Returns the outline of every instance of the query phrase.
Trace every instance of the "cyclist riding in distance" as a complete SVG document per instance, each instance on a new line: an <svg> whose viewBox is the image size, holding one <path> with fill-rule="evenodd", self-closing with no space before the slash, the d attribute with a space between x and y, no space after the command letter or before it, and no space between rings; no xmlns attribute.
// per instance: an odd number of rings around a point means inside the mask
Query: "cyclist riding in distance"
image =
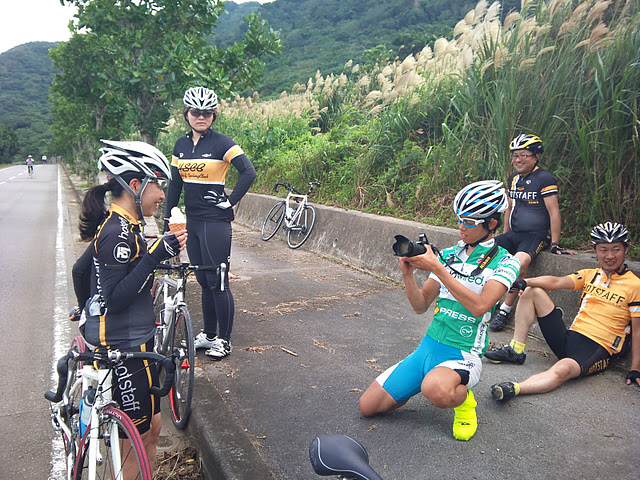
<svg viewBox="0 0 640 480"><path fill-rule="evenodd" d="M83 240L93 239L89 247L73 267L74 286L78 300L84 308L79 327L87 342L98 349L118 349L122 351L153 351L153 336L156 328L152 297L150 292L155 268L162 261L177 255L186 243L186 230L163 236L148 247L142 234L144 216L151 216L165 197L162 186L170 177L170 168L166 157L156 148L143 142L126 142L102 140L99 168L107 172L108 180L105 184L94 186L85 193L80 218L80 233ZM149 393L150 386L158 384L158 371L146 360L133 359L126 361L114 371L113 386L113 398L132 419L140 432L152 467L156 458L157 442L161 427L160 398ZM105 212L105 196L108 191L111 195L111 204Z"/></svg>
<svg viewBox="0 0 640 480"><path fill-rule="evenodd" d="M440 408L454 408L453 436L459 440L469 440L477 430L476 403L471 389L479 382L482 366L481 358L489 343L487 324L498 301L517 278L519 270L518 260L496 244L492 234L501 224L501 213L506 209L508 201L501 181L489 180L474 183L463 188L454 199L453 208L459 223L460 241L437 256L431 246L426 246L426 254L400 258L400 267L407 297L415 312L419 314L426 312L432 303L436 301L433 319L421 343L413 353L381 374L368 388L360 398L360 410L363 415L370 416L395 409L403 405L413 396L420 393L434 405ZM415 269L430 273L427 281L419 288L414 275Z"/></svg>
<svg viewBox="0 0 640 480"><path fill-rule="evenodd" d="M171 167L172 175L167 194L165 213L165 231L173 207L177 205L183 189L189 240L186 247L192 264L218 266L224 263L229 267L232 235L233 208L246 193L257 176L254 167L241 148L231 138L211 129L217 115L218 99L214 91L204 87L194 87L186 90L183 100L184 104L183 115L192 131L175 142ZM221 288L219 276L213 271L196 271L196 277L202 289L202 305L204 328L195 338L195 349L207 348L205 355L220 360L231 353L231 337L234 315L234 299L229 287L228 267L223 280L225 288ZM237 184L228 197L225 191L225 180L230 164L239 172Z"/></svg>
<svg viewBox="0 0 640 480"><path fill-rule="evenodd" d="M554 390L570 379L596 374L606 369L612 356L625 350L625 345L631 344L632 352L631 368L626 378L626 384L640 385L640 280L625 264L625 256L628 250L628 231L621 223L606 222L595 226L591 232L591 239L600 268L583 269L564 277L548 276L536 277L517 281L514 287L523 291L517 307L514 337L510 344L485 353L488 359L496 363L507 362L521 364L527 359L524 347L528 330L537 320L544 338L559 360L549 369L530 377L521 383L503 382L492 386L492 395L496 400L503 401L519 394L545 393ZM569 329L566 328L561 310L555 306L546 291L559 289L582 290L579 310Z"/></svg>
<svg viewBox="0 0 640 480"><path fill-rule="evenodd" d="M30 175L33 171L34 165L34 160L32 156L30 155L29 154L26 160L26 164L28 168L28 172Z"/></svg>
<svg viewBox="0 0 640 480"><path fill-rule="evenodd" d="M576 252L562 249L559 244L561 232L561 216L559 208L557 182L553 175L538 165L540 156L544 150L542 140L535 135L521 134L513 139L509 146L512 163L516 171L509 176L507 184L509 196L509 206L505 213L504 233L496 237L496 243L517 257L521 264L520 279L524 277L528 268L539 253L551 244L550 252L554 254L575 254ZM502 331L507 324L517 293L509 292L490 324L491 331Z"/></svg>

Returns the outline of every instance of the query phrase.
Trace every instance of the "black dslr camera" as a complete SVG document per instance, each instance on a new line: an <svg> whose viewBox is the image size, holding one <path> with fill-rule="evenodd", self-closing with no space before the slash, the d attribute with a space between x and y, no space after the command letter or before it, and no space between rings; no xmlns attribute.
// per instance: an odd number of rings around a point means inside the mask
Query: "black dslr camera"
<svg viewBox="0 0 640 480"><path fill-rule="evenodd" d="M420 233L418 242L413 242L406 237L399 235L395 235L396 242L392 246L395 256L402 257L412 257L426 253L426 247L429 243L426 234Z"/></svg>

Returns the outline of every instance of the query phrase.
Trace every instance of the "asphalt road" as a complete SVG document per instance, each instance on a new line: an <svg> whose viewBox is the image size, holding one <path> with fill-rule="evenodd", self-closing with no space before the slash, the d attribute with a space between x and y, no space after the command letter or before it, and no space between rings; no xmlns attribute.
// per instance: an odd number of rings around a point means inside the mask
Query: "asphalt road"
<svg viewBox="0 0 640 480"><path fill-rule="evenodd" d="M29 478L48 479L51 474L52 452L57 446L49 418L48 405L42 394L52 386L52 364L68 343L71 334L66 316L70 305L69 260L73 256L68 218L67 200L58 180L58 165L36 165L33 177L28 177L25 166L15 166L0 170L0 263L0 341L2 380L0 395L0 479Z"/></svg>
<svg viewBox="0 0 640 480"><path fill-rule="evenodd" d="M316 434L345 433L361 441L369 451L372 466L387 480L456 479L571 479L638 478L636 459L640 445L640 389L624 385L624 374L616 367L592 378L576 380L549 394L517 398L507 404L499 404L490 397L490 384L507 380L521 380L552 365L546 346L534 340L528 343L529 357L524 365L496 365L485 362L481 382L474 390L478 403L479 429L469 442L456 441L452 435L453 411L437 409L418 395L397 411L373 418L363 418L358 409L358 397L378 374L411 352L423 336L432 312L416 316L406 300L403 288L303 250L289 250L280 238L262 243L258 232L235 224L231 265L232 289L237 302L232 355L220 362L209 361L200 352L192 434L215 452L212 478L302 480L316 479L308 459L308 446ZM194 283L187 295L196 331L201 327L198 286ZM491 340L501 344L510 340L510 331L492 333ZM245 435L253 452L239 445L240 436Z"/></svg>

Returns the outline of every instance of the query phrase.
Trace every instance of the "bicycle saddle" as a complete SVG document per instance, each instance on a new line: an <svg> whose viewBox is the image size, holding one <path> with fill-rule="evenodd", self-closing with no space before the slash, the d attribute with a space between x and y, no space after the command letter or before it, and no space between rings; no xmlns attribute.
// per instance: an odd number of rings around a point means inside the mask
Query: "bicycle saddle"
<svg viewBox="0 0 640 480"><path fill-rule="evenodd" d="M339 434L317 436L311 443L309 447L310 459L315 472L321 476L339 476L355 480L383 480L369 464L369 458L364 446L355 440L345 435Z"/></svg>

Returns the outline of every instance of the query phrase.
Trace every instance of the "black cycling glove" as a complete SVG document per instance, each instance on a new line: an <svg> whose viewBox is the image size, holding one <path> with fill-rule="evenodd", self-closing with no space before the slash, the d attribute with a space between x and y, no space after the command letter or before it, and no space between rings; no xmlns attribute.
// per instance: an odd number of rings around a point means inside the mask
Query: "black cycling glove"
<svg viewBox="0 0 640 480"><path fill-rule="evenodd" d="M222 209L226 209L232 206L225 193L219 193L214 190L210 190L206 193L210 194L204 196L204 199L213 204L217 207Z"/></svg>
<svg viewBox="0 0 640 480"><path fill-rule="evenodd" d="M640 371L636 370L630 370L626 377L626 380L630 380L632 384L637 384L637 380L640 379Z"/></svg>
<svg viewBox="0 0 640 480"><path fill-rule="evenodd" d="M509 291L511 292L515 292L519 291L524 290L527 288L527 284L526 280L522 279L514 281Z"/></svg>
<svg viewBox="0 0 640 480"><path fill-rule="evenodd" d="M559 244L560 243L555 242L551 244L550 253L555 254L567 254L567 251L561 248Z"/></svg>
<svg viewBox="0 0 640 480"><path fill-rule="evenodd" d="M175 234L167 234L157 240L149 249L149 255L150 255L159 262L173 257L179 254L180 244Z"/></svg>

